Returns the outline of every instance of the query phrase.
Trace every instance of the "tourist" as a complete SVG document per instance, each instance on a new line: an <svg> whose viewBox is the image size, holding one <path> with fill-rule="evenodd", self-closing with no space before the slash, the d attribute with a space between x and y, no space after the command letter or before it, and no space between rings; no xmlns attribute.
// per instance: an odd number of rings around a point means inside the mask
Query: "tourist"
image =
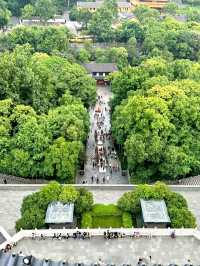
<svg viewBox="0 0 200 266"><path fill-rule="evenodd" d="M107 183L109 183L110 178L108 174L106 178Z"/></svg>
<svg viewBox="0 0 200 266"><path fill-rule="evenodd" d="M176 238L175 229L171 234L171 238L173 239Z"/></svg>

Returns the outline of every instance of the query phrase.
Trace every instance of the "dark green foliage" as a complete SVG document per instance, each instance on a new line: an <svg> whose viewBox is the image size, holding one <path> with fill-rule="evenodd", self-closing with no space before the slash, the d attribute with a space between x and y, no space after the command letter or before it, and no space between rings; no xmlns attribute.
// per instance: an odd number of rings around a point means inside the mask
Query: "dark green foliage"
<svg viewBox="0 0 200 266"><path fill-rule="evenodd" d="M133 226L132 217L131 213L127 212L123 212L122 217L122 224L124 228L132 228Z"/></svg>
<svg viewBox="0 0 200 266"><path fill-rule="evenodd" d="M183 228L181 227L188 228L194 228L198 225L196 225L196 220L192 213L188 209L184 208L170 208L169 211L169 215L171 219L171 226L174 228Z"/></svg>
<svg viewBox="0 0 200 266"><path fill-rule="evenodd" d="M0 101L1 118L3 122L2 125L0 135L1 150L0 155L0 172L10 174L26 177L39 177L63 180L68 183L73 182L75 174L79 156L83 148L83 143L86 138L88 130L88 115L86 110L81 103L70 96L64 105L49 111L48 115L37 115L31 107L22 105L16 105L10 100L6 100ZM70 97L72 101L70 102Z"/></svg>
<svg viewBox="0 0 200 266"><path fill-rule="evenodd" d="M92 228L92 216L90 212L87 212L83 213L81 221L81 228L84 228L82 229L87 228Z"/></svg>
<svg viewBox="0 0 200 266"><path fill-rule="evenodd" d="M80 10L78 9L74 6L70 11L69 15L70 19L70 20L75 21L82 22L83 24L82 23L83 28L87 28L88 24L92 17L92 12L89 11L84 9L80 9Z"/></svg>
<svg viewBox="0 0 200 266"><path fill-rule="evenodd" d="M79 215L83 217L82 222L85 228L92 227L92 218L89 217L91 213L87 212L85 213L86 209L88 209L89 204L86 203L85 199L85 195L90 195L90 192L84 189L79 191L75 188L71 186L61 186L58 182L53 181L45 186L39 191L29 195L24 198L21 208L21 217L16 223L16 229L18 232L21 228L26 229L36 229L45 228L45 217L47 208L49 204L55 201L60 201L64 203L69 203L71 202L75 204L75 209L79 209ZM82 210L77 206L81 201L82 205ZM83 195L83 199L81 198Z"/></svg>
<svg viewBox="0 0 200 266"><path fill-rule="evenodd" d="M11 16L11 12L9 11L7 7L7 3L3 0L0 0L0 29L2 29L6 26L8 25L9 20Z"/></svg>
<svg viewBox="0 0 200 266"><path fill-rule="evenodd" d="M167 208L170 209L176 208L179 209L183 208L186 209L188 208L187 202L185 198L180 194L173 192L172 191L167 199Z"/></svg>
<svg viewBox="0 0 200 266"><path fill-rule="evenodd" d="M112 24L117 15L117 5L115 0L114 1L108 0L109 1L105 1L103 6L96 11L92 16L91 20L89 22L88 29L89 33L93 35L98 40L96 41L104 42L108 42L113 40L114 38L115 32L113 28L112 29Z"/></svg>
<svg viewBox="0 0 200 266"><path fill-rule="evenodd" d="M199 71L199 64L188 60L183 60L168 61L161 58L152 58L142 62L141 66L123 69L121 72L114 73L111 78L112 88L114 95L111 106L115 108L112 118L112 127L113 135L118 143L121 147L127 159L129 171L134 178L134 182L145 182L154 181L160 179L175 179L184 177L188 175L196 175L199 171L199 153L197 148L200 142L198 136L199 124L199 120L195 110L199 110L199 86L198 81L200 80ZM122 101L121 105L118 104Z"/></svg>
<svg viewBox="0 0 200 266"><path fill-rule="evenodd" d="M60 26L47 26L49 27L41 26L18 26L11 31L4 35L1 35L0 38L1 48L5 47L5 49L12 50L18 45L30 44L32 48L33 48L35 52L42 52L50 54L56 52L64 53L68 51L69 39L71 35L69 31L66 27Z"/></svg>
<svg viewBox="0 0 200 266"><path fill-rule="evenodd" d="M76 201L76 207L75 211L77 215L79 215L85 212L87 212L91 210L93 205L93 196L92 192L87 191L85 188L82 188L78 190L79 194L79 195Z"/></svg>
<svg viewBox="0 0 200 266"><path fill-rule="evenodd" d="M38 228L36 229L44 228L45 226L45 220L46 210L48 206L48 204L54 201L57 201L60 193L61 193L62 189L61 185L54 181L52 182L51 182L47 185L43 187L40 191L29 195L24 198L23 201L21 209L21 217L16 223L16 229L18 232L21 228L26 229L33 229Z"/></svg>
<svg viewBox="0 0 200 266"><path fill-rule="evenodd" d="M0 65L0 99L11 98L20 103L32 105L35 110L41 113L46 112L50 107L57 106L62 100L62 104L65 100L66 96L62 99L66 91L81 99L87 107L95 102L96 94L95 81L87 75L85 69L76 64L71 64L66 60L57 56L49 56L45 54L32 54L32 50L30 46L26 45L27 46L19 46L11 53L5 52L0 55L1 64Z"/></svg>
<svg viewBox="0 0 200 266"><path fill-rule="evenodd" d="M42 13L42 18L46 18L47 14L48 16L56 13L56 11L61 12L67 7L67 5L66 0L50 0L46 1L30 0L4 0L7 2L9 10L13 13L11 14L15 16L20 16L22 12L21 13L23 7L27 5L33 5L34 9L36 9L36 2L38 2L41 4L39 5L37 3L37 7L39 6L39 12L37 8L35 15L41 15ZM74 3L74 0L69 0L69 4ZM46 7L46 10L44 10L44 7ZM52 8L53 6L53 10Z"/></svg>
<svg viewBox="0 0 200 266"><path fill-rule="evenodd" d="M141 216L141 208L140 199L144 199L148 200L152 199L159 200L163 199L166 203L171 221L171 228L181 228L183 227L188 228L192 228L196 227L196 223L195 218L192 213L188 210L187 203L183 196L177 193L173 192L163 183L157 181L154 186L144 185L140 185L134 190L130 192L125 193L118 201L118 207L123 211L127 211L131 213L135 216Z"/></svg>
<svg viewBox="0 0 200 266"><path fill-rule="evenodd" d="M40 229L45 227L45 212L42 210L38 208L34 208L34 205L33 208L29 209L23 213L23 217L16 222L16 226L15 227L18 232L21 228L24 229L36 229L34 228Z"/></svg>

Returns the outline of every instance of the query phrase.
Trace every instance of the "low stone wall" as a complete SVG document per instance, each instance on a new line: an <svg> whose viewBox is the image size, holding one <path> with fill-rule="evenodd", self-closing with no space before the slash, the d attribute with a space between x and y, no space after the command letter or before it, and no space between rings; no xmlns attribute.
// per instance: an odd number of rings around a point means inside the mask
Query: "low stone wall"
<svg viewBox="0 0 200 266"><path fill-rule="evenodd" d="M12 238L5 229L1 226L0 227L0 233L3 237L5 239L9 241L11 241Z"/></svg>
<svg viewBox="0 0 200 266"><path fill-rule="evenodd" d="M73 184L71 185L77 188L85 188L89 190L97 190L106 191L111 190L109 191L115 190L130 191L136 188L138 186L136 185L113 185L109 184L105 185L95 185L97 184L91 185L93 184L89 185L87 184L85 185ZM5 184L0 184L0 192L1 190L20 191L36 191L43 187L43 186L47 184L9 184L3 185ZM200 186L195 186L177 185L169 185L170 188L174 191L180 192L181 191L200 191Z"/></svg>
<svg viewBox="0 0 200 266"><path fill-rule="evenodd" d="M61 234L62 236L66 236L67 234L72 235L78 231L84 233L82 232L87 232L89 233L91 237L100 236L104 236L104 232L108 230L107 228L91 229L81 229L75 228L77 229L52 229L36 230L38 229L32 230L22 230L20 231L11 238L0 245L0 249L4 249L8 243L9 244L13 245L12 244L16 243L25 238L32 238L34 234L34 238L40 238L42 234L44 238L53 237L55 233L56 235ZM124 236L132 236L135 234L139 237L145 237L149 238L154 237L170 237L172 232L176 231L175 232L176 237L194 237L198 240L200 240L200 232L196 229L173 229L169 228L165 229L151 228L152 229L146 228L129 228L131 229L116 228L114 229L110 228L109 231L112 232L116 232L121 233L126 235Z"/></svg>

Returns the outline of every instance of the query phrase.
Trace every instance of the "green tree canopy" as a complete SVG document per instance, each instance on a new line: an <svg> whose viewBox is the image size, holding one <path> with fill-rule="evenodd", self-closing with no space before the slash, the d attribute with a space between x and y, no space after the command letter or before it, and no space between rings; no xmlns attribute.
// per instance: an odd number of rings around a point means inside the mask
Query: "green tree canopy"
<svg viewBox="0 0 200 266"><path fill-rule="evenodd" d="M32 105L35 110L40 113L47 112L50 107L53 107L58 105L62 97L66 91L72 95L82 100L87 107L95 102L96 94L95 82L92 78L88 76L85 70L77 64L72 64L60 57L56 56L49 56L46 54L32 54L32 50L31 47L26 45L21 47L16 47L13 52L6 52L1 54L0 57L1 62L0 65L0 90L1 88L0 99L11 98L20 103Z"/></svg>
<svg viewBox="0 0 200 266"><path fill-rule="evenodd" d="M67 53L68 51L69 39L71 35L66 27L60 26L50 26L46 27L38 26L18 26L4 35L0 35L0 41L2 48L12 50L18 45L30 44L32 48L33 48L35 52L42 52L50 54L57 52L60 53Z"/></svg>
<svg viewBox="0 0 200 266"><path fill-rule="evenodd" d="M124 145L125 153L127 157L129 168L134 177L141 181L146 181L165 178L166 179L175 179L183 177L189 174L198 174L199 154L197 150L199 145L198 131L199 125L197 113L200 107L198 103L198 96L195 91L188 94L184 89L174 85L161 86L157 85L142 95L139 93L129 97L128 100L117 107L113 115L113 133L118 143Z"/></svg>
<svg viewBox="0 0 200 266"><path fill-rule="evenodd" d="M123 211L127 211L132 213L137 217L142 215L140 199L150 200L154 199L155 200L164 200L167 206L169 215L171 220L171 228L196 228L196 220L194 216L188 209L187 203L184 197L177 193L171 191L165 184L160 182L156 182L153 186L145 185L139 185L134 191L124 193L118 201L118 207Z"/></svg>

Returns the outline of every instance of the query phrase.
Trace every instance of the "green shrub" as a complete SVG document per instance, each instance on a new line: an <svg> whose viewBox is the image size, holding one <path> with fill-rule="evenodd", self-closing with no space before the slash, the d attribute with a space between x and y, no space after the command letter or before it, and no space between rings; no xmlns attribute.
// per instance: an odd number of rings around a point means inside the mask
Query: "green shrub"
<svg viewBox="0 0 200 266"><path fill-rule="evenodd" d="M72 186L64 186L59 196L59 201L61 201L61 202L66 204L67 203L74 203L78 198L79 194L77 190Z"/></svg>
<svg viewBox="0 0 200 266"><path fill-rule="evenodd" d="M40 193L41 196L39 197L43 198L43 200L47 205L52 202L54 201L58 201L59 196L62 190L62 186L57 182L56 181L52 181L47 184L49 185L44 186L39 193Z"/></svg>
<svg viewBox="0 0 200 266"><path fill-rule="evenodd" d="M196 226L196 222L195 218L192 213L188 209L187 202L183 196L177 193L171 191L167 185L161 182L156 182L153 186L147 185L139 185L134 191L124 193L117 203L119 208L124 212L129 212L133 213L137 217L141 215L141 206L140 199L144 199L148 200L152 199L159 200L163 199L165 202L168 209L169 214L171 221L171 228L178 228L182 227L189 228L193 228Z"/></svg>
<svg viewBox="0 0 200 266"><path fill-rule="evenodd" d="M127 212L124 212L122 215L122 226L125 228L132 228L133 226L132 220L132 216L131 213Z"/></svg>
<svg viewBox="0 0 200 266"><path fill-rule="evenodd" d="M133 195L134 197L134 192L125 192L120 198L117 203L118 206L122 211L133 212L133 205L134 199Z"/></svg>
<svg viewBox="0 0 200 266"><path fill-rule="evenodd" d="M85 212L90 211L92 209L93 201L93 194L85 189L86 188L82 188L80 189L79 190L79 196L76 201L75 204L75 211L76 215L80 215Z"/></svg>
<svg viewBox="0 0 200 266"><path fill-rule="evenodd" d="M177 208L172 208L167 211L169 211L169 215L171 220L171 227L174 228L180 228L184 227L185 228L195 228L196 226L196 220L192 213L188 209L182 208L183 209Z"/></svg>
<svg viewBox="0 0 200 266"><path fill-rule="evenodd" d="M81 221L81 228L92 228L92 216L90 212L86 212L84 213L83 213Z"/></svg>
<svg viewBox="0 0 200 266"><path fill-rule="evenodd" d="M121 210L115 205L113 204L106 205L102 204L95 204L92 209L92 215L93 217L110 216L121 216L122 214Z"/></svg>
<svg viewBox="0 0 200 266"><path fill-rule="evenodd" d="M16 227L15 225L16 231L19 231L21 228L26 229L36 229L34 228L40 229L45 227L45 211L39 208L35 208L34 205L32 209L27 209L23 214L22 218L20 218L16 223Z"/></svg>
<svg viewBox="0 0 200 266"><path fill-rule="evenodd" d="M51 182L45 186L38 192L29 195L24 198L21 209L21 217L16 223L16 231L20 230L21 228L26 229L45 228L45 217L48 204L54 201L60 200L64 203L73 202L75 203L75 210L79 209L79 215L84 211L89 211L92 207L93 201L93 197L92 193L84 189L80 189L78 192L75 187L69 186L64 186L62 187L59 183L55 182ZM92 227L92 218L84 223L83 227ZM86 216L83 220L87 218L87 214ZM80 215L78 218L82 217Z"/></svg>
<svg viewBox="0 0 200 266"><path fill-rule="evenodd" d="M176 208L175 207L179 209L183 208L187 209L188 207L186 199L180 194L173 192L171 192L169 197L166 201L166 202L168 209L172 208Z"/></svg>

